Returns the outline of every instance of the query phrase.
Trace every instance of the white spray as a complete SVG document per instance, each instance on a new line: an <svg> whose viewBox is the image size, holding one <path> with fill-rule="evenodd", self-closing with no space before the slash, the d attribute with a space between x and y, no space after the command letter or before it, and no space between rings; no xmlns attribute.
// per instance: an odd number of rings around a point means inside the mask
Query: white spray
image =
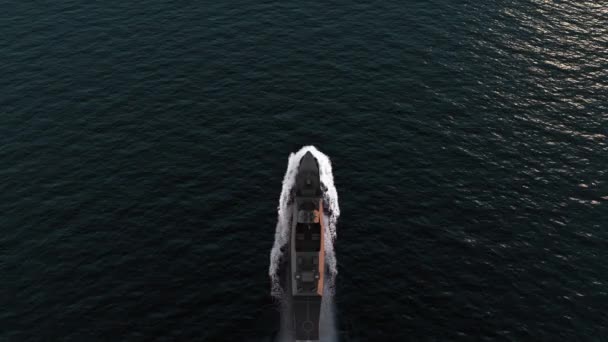
<svg viewBox="0 0 608 342"><path fill-rule="evenodd" d="M331 163L329 158L313 146L305 146L295 153L290 153L287 170L283 179L282 188L278 209L278 216L273 247L271 251L269 273L271 281L271 295L282 301L284 306L290 303L284 303L284 289L281 288L278 271L283 255L282 251L289 240L290 232L289 219L292 211L293 193L298 168L300 160L307 152L311 152L318 162L323 200L327 204L328 212L324 212L324 238L325 260L328 267L329 274L325 281L322 303L320 335L326 336L326 340L336 340L335 331L333 298L335 287L335 278L337 274L337 263L334 248L334 242L337 236L336 227L337 221L340 214L337 191L334 184Z"/></svg>

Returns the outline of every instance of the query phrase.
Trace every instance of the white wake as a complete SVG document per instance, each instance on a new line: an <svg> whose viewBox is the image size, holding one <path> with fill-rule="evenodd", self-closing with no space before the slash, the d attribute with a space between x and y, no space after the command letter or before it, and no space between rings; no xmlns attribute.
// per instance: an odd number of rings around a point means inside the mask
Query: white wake
<svg viewBox="0 0 608 342"><path fill-rule="evenodd" d="M271 279L271 294L277 298L282 298L283 290L280 285L278 272L281 260L283 256L282 250L289 240L290 232L289 220L292 209L293 189L300 160L309 150L317 160L319 164L321 187L323 191L323 200L327 205L329 212L324 212L324 222L326 228L324 232L325 255L325 259L329 269L330 276L326 285L329 285L330 289L329 295L333 295L335 275L337 275L336 258L334 250L334 242L337 236L336 227L337 221L340 214L337 191L334 184L331 163L329 158L313 146L305 146L295 153L291 153L289 157L287 170L284 177L279 203L278 212L278 221L276 227L274 244L271 251L270 260L269 275Z"/></svg>

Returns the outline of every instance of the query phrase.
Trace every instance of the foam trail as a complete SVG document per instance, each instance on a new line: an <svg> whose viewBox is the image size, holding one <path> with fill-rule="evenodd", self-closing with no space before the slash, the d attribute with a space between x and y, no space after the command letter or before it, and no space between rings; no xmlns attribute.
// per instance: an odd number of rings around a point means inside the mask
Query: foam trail
<svg viewBox="0 0 608 342"><path fill-rule="evenodd" d="M284 176L278 209L278 219L275 232L275 238L270 257L269 275L271 280L271 295L280 300L282 313L289 311L290 305L289 301L284 299L284 289L281 288L278 271L283 255L283 249L289 240L290 232L289 220L292 209L293 190L300 160L309 150L318 161L321 186L323 193L323 201L326 205L327 210L323 217L325 229L324 237L325 260L328 267L328 276L325 280L324 292L322 300L321 313L322 325L319 330L323 341L337 341L335 325L335 315L333 301L335 290L335 278L337 274L337 262L334 249L334 242L337 236L336 225L340 212L337 191L334 184L331 163L329 158L313 146L305 146L295 153L290 153L287 170Z"/></svg>

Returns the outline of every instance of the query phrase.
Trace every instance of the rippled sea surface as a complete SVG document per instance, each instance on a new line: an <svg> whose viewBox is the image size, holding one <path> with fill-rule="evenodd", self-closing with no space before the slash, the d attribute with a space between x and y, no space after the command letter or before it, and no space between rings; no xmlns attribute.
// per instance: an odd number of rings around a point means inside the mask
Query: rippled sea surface
<svg viewBox="0 0 608 342"><path fill-rule="evenodd" d="M418 1L74 1L31 2L8 0L0 14L0 341L173 341L241 341L268 338L273 323L268 268L281 183L289 153L311 143L331 157L341 206L337 243L338 271L336 298L339 326L345 341L467 340L600 341L608 336L608 5L602 1L464 1L442 0Z"/></svg>

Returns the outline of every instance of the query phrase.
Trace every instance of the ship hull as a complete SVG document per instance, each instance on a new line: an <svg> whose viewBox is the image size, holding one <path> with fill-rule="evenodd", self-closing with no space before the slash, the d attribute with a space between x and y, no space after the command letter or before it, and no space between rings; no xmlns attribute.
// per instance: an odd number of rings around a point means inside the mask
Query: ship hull
<svg viewBox="0 0 608 342"><path fill-rule="evenodd" d="M326 268L324 254L324 218L323 203L318 164L310 152L302 157L296 178L296 183L293 193L292 210L289 222L290 228L290 238L285 250L281 272L281 284L284 291L284 300L281 321L286 340L301 341L319 341L321 312Z"/></svg>

